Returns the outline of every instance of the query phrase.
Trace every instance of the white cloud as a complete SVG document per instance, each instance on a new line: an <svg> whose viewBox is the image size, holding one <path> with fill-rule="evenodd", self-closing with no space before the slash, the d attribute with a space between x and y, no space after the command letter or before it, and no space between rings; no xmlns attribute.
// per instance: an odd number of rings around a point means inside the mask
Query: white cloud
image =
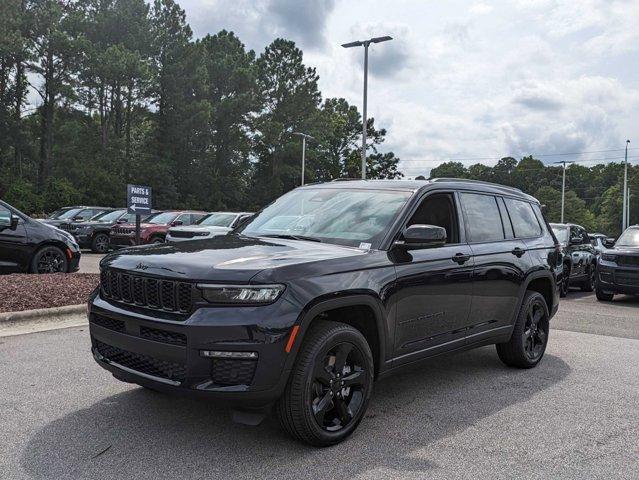
<svg viewBox="0 0 639 480"><path fill-rule="evenodd" d="M469 12L473 14L479 15L483 15L488 14L492 12L494 8L493 6L485 3L476 3L469 8Z"/></svg>

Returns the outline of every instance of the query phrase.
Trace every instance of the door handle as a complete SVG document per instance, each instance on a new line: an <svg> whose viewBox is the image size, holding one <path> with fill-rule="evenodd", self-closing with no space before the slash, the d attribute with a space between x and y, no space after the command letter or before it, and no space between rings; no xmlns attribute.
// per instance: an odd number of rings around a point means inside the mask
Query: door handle
<svg viewBox="0 0 639 480"><path fill-rule="evenodd" d="M471 256L467 254L460 253L456 253L452 258L453 261L461 265L463 264L469 260Z"/></svg>
<svg viewBox="0 0 639 480"><path fill-rule="evenodd" d="M519 258L523 256L526 251L526 250L519 247L515 247L511 252L511 253Z"/></svg>

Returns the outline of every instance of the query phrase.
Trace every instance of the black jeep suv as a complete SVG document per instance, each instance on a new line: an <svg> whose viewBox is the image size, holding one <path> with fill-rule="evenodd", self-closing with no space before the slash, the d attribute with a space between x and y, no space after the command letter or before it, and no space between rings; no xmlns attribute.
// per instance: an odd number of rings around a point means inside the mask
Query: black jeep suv
<svg viewBox="0 0 639 480"><path fill-rule="evenodd" d="M160 391L185 393L233 402L237 421L259 422L268 406L274 405L282 426L297 439L319 446L337 443L353 432L367 409L374 380L415 362L441 353L493 344L505 364L521 368L532 368L542 359L548 341L549 321L559 307L555 268L560 266L558 245L535 199L518 190L487 183L445 179L425 181L363 181L337 182L300 187L279 198L245 224L226 235L204 240L128 248L104 257L101 263L101 286L90 296L89 311L92 351L96 361L118 379Z"/></svg>
<svg viewBox="0 0 639 480"><path fill-rule="evenodd" d="M598 275L596 287L596 296L599 301L612 301L615 293L639 295L639 224L627 228L614 244L608 240L603 243L607 248L602 252L598 260Z"/></svg>
<svg viewBox="0 0 639 480"><path fill-rule="evenodd" d="M562 271L560 277L560 296L565 297L568 293L570 286L579 286L582 291L589 292L594 291L596 278L597 255L596 251L591 242L591 238L583 227L573 224L550 223L551 227L561 246L562 256Z"/></svg>
<svg viewBox="0 0 639 480"><path fill-rule="evenodd" d="M77 240L81 248L88 248L95 253L108 253L110 240L109 235L112 227L121 224L135 222L135 215L127 213L127 209L117 209L119 210L107 211L94 217L90 220L75 224L71 232Z"/></svg>

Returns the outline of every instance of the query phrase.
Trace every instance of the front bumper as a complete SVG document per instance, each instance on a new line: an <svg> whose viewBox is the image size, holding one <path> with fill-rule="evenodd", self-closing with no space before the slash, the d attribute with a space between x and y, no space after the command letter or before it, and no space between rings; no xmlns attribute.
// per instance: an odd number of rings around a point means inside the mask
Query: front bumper
<svg viewBox="0 0 639 480"><path fill-rule="evenodd" d="M166 312L156 312L110 303L95 293L89 305L89 315L92 353L97 363L121 380L172 393L202 397L236 404L243 407L259 407L271 404L282 395L293 361L293 355L285 352L286 342L292 325L296 316L286 305L278 304L257 307L221 308L201 308L182 320L170 319ZM201 351L255 352L258 359L221 359L204 357ZM280 328L265 327L264 319L279 318Z"/></svg>
<svg viewBox="0 0 639 480"><path fill-rule="evenodd" d="M624 266L619 266L613 262L604 261L600 259L598 266L597 279L597 287L602 291L606 293L615 293L635 295L639 294L639 268L628 267Z"/></svg>
<svg viewBox="0 0 639 480"><path fill-rule="evenodd" d="M109 248L115 249L127 247L134 246L136 245L135 240L135 235L127 236L114 235L110 235L109 240ZM146 243L145 239L141 237L141 243Z"/></svg>

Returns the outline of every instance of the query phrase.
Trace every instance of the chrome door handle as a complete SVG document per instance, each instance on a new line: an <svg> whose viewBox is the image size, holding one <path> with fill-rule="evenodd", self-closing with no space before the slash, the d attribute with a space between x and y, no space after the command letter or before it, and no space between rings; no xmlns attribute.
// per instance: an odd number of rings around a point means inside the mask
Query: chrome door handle
<svg viewBox="0 0 639 480"><path fill-rule="evenodd" d="M453 261L461 265L469 260L471 256L467 254L460 253L456 253L452 258Z"/></svg>

